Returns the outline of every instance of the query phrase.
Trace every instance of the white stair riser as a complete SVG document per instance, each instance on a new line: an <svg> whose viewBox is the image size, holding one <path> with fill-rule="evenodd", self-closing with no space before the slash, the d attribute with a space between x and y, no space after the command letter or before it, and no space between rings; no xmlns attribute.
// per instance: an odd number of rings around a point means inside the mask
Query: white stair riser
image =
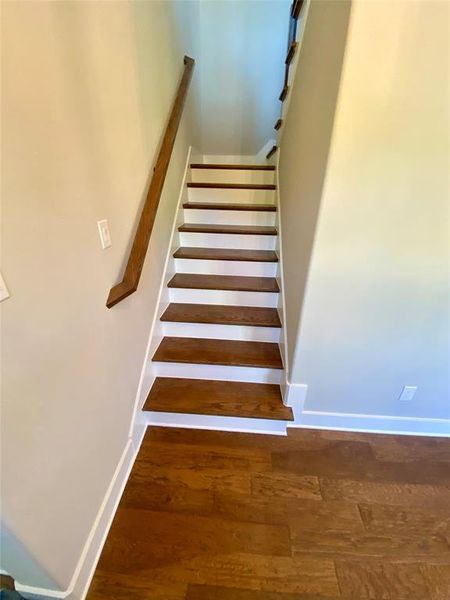
<svg viewBox="0 0 450 600"><path fill-rule="evenodd" d="M180 232L180 246L211 248L253 249L264 250L275 250L277 236L273 235L232 234L210 233Z"/></svg>
<svg viewBox="0 0 450 600"><path fill-rule="evenodd" d="M191 180L194 182L217 183L243 183L266 184L270 184L274 183L274 171L241 170L237 169L232 169L228 170L224 169L191 169Z"/></svg>
<svg viewBox="0 0 450 600"><path fill-rule="evenodd" d="M232 417L209 415L202 415L179 413L168 413L160 412L146 411L141 414L147 425L153 426L187 428L224 431L246 432L255 434L286 435L286 429L287 423L283 421L264 419Z"/></svg>
<svg viewBox="0 0 450 600"><path fill-rule="evenodd" d="M198 158L195 162L199 163L214 164L252 165L261 164L273 164L266 162L262 159L259 163L256 159L255 155L237 155L213 154L209 155L205 153L203 156Z"/></svg>
<svg viewBox="0 0 450 600"><path fill-rule="evenodd" d="M278 293L229 291L196 289L170 288L170 302L187 303L192 303L239 306L247 306L268 307L277 308L278 304Z"/></svg>
<svg viewBox="0 0 450 600"><path fill-rule="evenodd" d="M192 259L175 259L175 268L177 273L189 273L227 275L235 275L261 277L275 277L277 272L277 263L261 262L200 260Z"/></svg>
<svg viewBox="0 0 450 600"><path fill-rule="evenodd" d="M171 337L190 337L212 339L221 339L245 341L249 341L270 342L279 343L280 339L280 328L231 325L192 323L164 322L162 324L164 336Z"/></svg>
<svg viewBox="0 0 450 600"><path fill-rule="evenodd" d="M152 362L152 371L156 377L172 377L217 380L281 384L283 371L280 369L276 369L252 367L239 367L216 365L207 365L184 363Z"/></svg>
<svg viewBox="0 0 450 600"><path fill-rule="evenodd" d="M196 202L214 202L256 204L274 204L275 196L275 192L271 190L223 189L219 188L188 188L188 195L189 201Z"/></svg>
<svg viewBox="0 0 450 600"><path fill-rule="evenodd" d="M256 211L242 211L202 209L184 209L184 223L191 223L214 224L243 225L268 226L275 226L276 213L272 212Z"/></svg>

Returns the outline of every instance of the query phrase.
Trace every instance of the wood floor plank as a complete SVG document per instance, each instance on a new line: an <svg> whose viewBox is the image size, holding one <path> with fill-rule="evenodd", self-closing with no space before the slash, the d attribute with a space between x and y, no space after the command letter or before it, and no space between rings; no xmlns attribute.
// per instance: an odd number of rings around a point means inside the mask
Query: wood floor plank
<svg viewBox="0 0 450 600"><path fill-rule="evenodd" d="M267 277L231 276L177 273L168 283L168 288L205 289L225 290L234 291L240 291L263 292L278 293L279 289L278 284L275 278Z"/></svg>
<svg viewBox="0 0 450 600"><path fill-rule="evenodd" d="M428 460L433 463L439 462L450 463L450 438L427 438L425 437L418 439L412 436L374 435L371 442L376 458L382 461L397 462L412 462Z"/></svg>
<svg viewBox="0 0 450 600"><path fill-rule="evenodd" d="M277 236L277 229L272 226L240 225L207 224L186 223L178 226L178 231L182 232L224 234L247 235L264 235Z"/></svg>
<svg viewBox="0 0 450 600"><path fill-rule="evenodd" d="M143 410L148 411L171 412L179 413L273 419L293 421L292 409L283 404L279 386L275 385L238 382L173 378L156 378L145 403Z"/></svg>
<svg viewBox="0 0 450 600"><path fill-rule="evenodd" d="M340 596L332 598L321 595L313 594L274 592L248 590L228 587L221 587L205 585L189 584L185 600L342 600Z"/></svg>
<svg viewBox="0 0 450 600"><path fill-rule="evenodd" d="M195 557L203 554L232 553L249 553L254 555L291 556L289 530L286 526L245 522L226 521L215 516L205 516L127 508L120 507L109 533L111 540L120 538L137 544L144 543L145 552L141 564L148 568L159 565L161 561L172 561ZM146 545L150 540L160 540L149 549Z"/></svg>
<svg viewBox="0 0 450 600"><path fill-rule="evenodd" d="M411 563L407 564L384 561L366 561L362 562L337 560L335 564L342 596L360 600L431 600L429 583L421 570L421 563Z"/></svg>
<svg viewBox="0 0 450 600"><path fill-rule="evenodd" d="M272 453L272 462L274 470L305 475L313 474L322 477L332 476L337 477L351 477L356 479L365 478L367 474L367 465L373 463L373 453L369 444L364 442L342 441L321 441L317 444L311 444L307 447L277 451Z"/></svg>
<svg viewBox="0 0 450 600"><path fill-rule="evenodd" d="M318 495L312 494L312 497L301 497L300 501L297 495L280 496L255 494L251 495L215 491L212 511L227 519L290 525L294 523L297 528L305 527L311 530L330 529L337 531L342 530L347 531L355 529L363 530L364 527L360 516L357 504L348 502L330 501L323 501Z"/></svg>
<svg viewBox="0 0 450 600"><path fill-rule="evenodd" d="M450 548L444 537L438 534L427 534L400 535L392 531L382 534L375 534L367 532L362 532L356 529L347 531L341 530L311 529L301 521L297 523L294 518L290 524L293 556L320 553L332 558L336 556L345 557L356 559L377 558L381 560L400 560L412 562L427 561L438 563L450 563Z"/></svg>
<svg viewBox="0 0 450 600"><path fill-rule="evenodd" d="M175 337L164 337L153 357L152 361L183 363L255 367L279 369L283 368L279 347L275 343L209 339Z"/></svg>
<svg viewBox="0 0 450 600"><path fill-rule="evenodd" d="M175 485L195 490L225 490L240 493L250 493L251 487L251 473L246 470L232 470L220 468L208 468L194 469L187 467L179 467L173 464L169 466L157 466L146 461L137 461L133 468L133 476L136 481L150 485L155 483L165 485Z"/></svg>
<svg viewBox="0 0 450 600"><path fill-rule="evenodd" d="M370 502L413 507L422 507L435 508L448 507L450 502L450 487L444 486L396 483L382 483L366 481L358 481L347 479L320 478L320 484L323 497L330 500L346 500L358 502Z"/></svg>
<svg viewBox="0 0 450 600"><path fill-rule="evenodd" d="M275 251L269 250L239 249L217 248L180 247L175 252L173 256L178 259L190 259L211 260L234 261L259 262L278 262L278 257Z"/></svg>
<svg viewBox="0 0 450 600"><path fill-rule="evenodd" d="M449 600L450 596L450 565L436 565L428 564L426 565L422 565L420 569L428 584L430 591L430 596L431 600Z"/></svg>
<svg viewBox="0 0 450 600"><path fill-rule="evenodd" d="M304 498L321 498L319 482L318 478L314 476L299 476L274 473L258 473L252 476L252 494L257 495L269 496L273 497L275 502L276 497L288 497L301 499Z"/></svg>
<svg viewBox="0 0 450 600"><path fill-rule="evenodd" d="M143 581L131 575L103 572L100 569L96 571L95 578L89 591L89 600L185 600L187 591L187 584L183 583L166 581L162 583L149 580Z"/></svg>
<svg viewBox="0 0 450 600"><path fill-rule="evenodd" d="M173 483L153 481L150 482L139 480L132 476L128 482L121 500L121 507L126 508L139 508L149 510L168 512L173 512L202 515L210 515L215 512L214 501L214 494L211 490L203 489L194 489Z"/></svg>
<svg viewBox="0 0 450 600"><path fill-rule="evenodd" d="M426 531L432 533L441 533L450 534L450 508L440 508L436 507L431 511L426 508L418 508L409 505L405 497L405 503L399 506L397 505L366 503L359 503L359 508L361 517L367 531L375 533L386 533L393 530L397 533L415 535L417 531Z"/></svg>
<svg viewBox="0 0 450 600"><path fill-rule="evenodd" d="M276 206L269 204L246 204L240 203L200 202L185 202L183 205L183 209L221 210L250 211L269 212L276 212Z"/></svg>
<svg viewBox="0 0 450 600"><path fill-rule="evenodd" d="M414 484L450 483L450 469L445 462L419 461L402 463L383 461L377 459L370 444L357 441L330 441L327 447L320 447L307 450L294 450L282 451L273 454L273 464L275 469L303 474L314 473L323 477L333 477L350 478L360 480Z"/></svg>
<svg viewBox="0 0 450 600"><path fill-rule="evenodd" d="M251 463L252 457L243 456L242 453L234 453L227 448L208 449L206 452L201 448L189 445L183 445L174 447L167 444L154 444L152 453L146 455L140 462L145 462L145 466L164 467L182 469L191 469L200 472L212 469L216 471L220 469L231 472L248 471L252 470ZM266 454L263 461L262 457L258 457L256 464L257 469L262 471L268 462L268 458Z"/></svg>
<svg viewBox="0 0 450 600"><path fill-rule="evenodd" d="M186 559L158 568L140 570L140 577L150 577L157 581L167 578L171 581L187 581L191 584L211 585L266 592L316 594L333 597L339 595L337 579L333 562L327 559L317 558L305 558L299 559L288 557L255 555L246 553L235 553L229 554L219 553L215 555L205 554L190 559Z"/></svg>
<svg viewBox="0 0 450 600"><path fill-rule="evenodd" d="M176 303L171 303L161 317L160 321L194 323L233 325L281 328L281 322L276 308L221 305Z"/></svg>
<svg viewBox="0 0 450 600"><path fill-rule="evenodd" d="M241 447L228 444L223 444L216 440L206 446L185 439L184 432L189 430L174 428L174 433L178 435L178 441L176 436L167 440L161 437L155 437L151 434L159 429L168 430L165 428L151 428L145 433L144 443L141 447L137 461L159 466L159 457L170 456L172 461L171 466L179 465L179 459L187 454L194 457L196 452L204 457L202 467L206 465L207 470L216 467L220 464L216 461L216 457L233 457L241 460L236 464L241 464L246 471L264 472L271 470L271 460L270 449L262 445L247 447L244 454ZM180 436L180 431L184 433Z"/></svg>

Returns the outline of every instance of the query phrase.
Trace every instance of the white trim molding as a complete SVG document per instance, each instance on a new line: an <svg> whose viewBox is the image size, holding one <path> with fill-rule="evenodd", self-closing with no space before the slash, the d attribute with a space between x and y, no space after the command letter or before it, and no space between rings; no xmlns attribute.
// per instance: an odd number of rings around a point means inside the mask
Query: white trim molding
<svg viewBox="0 0 450 600"><path fill-rule="evenodd" d="M305 403L308 385L292 383L286 380L283 403L287 406L291 407L294 415L294 421L287 424L290 427L294 427L301 426L301 420Z"/></svg>
<svg viewBox="0 0 450 600"><path fill-rule="evenodd" d="M278 301L278 311L280 315L282 326L280 341L280 348L286 379L286 385L282 386L283 392L283 399L288 391L289 365L287 331L287 316L285 292L284 272L283 251L282 223L281 212L281 196L279 172L279 167L281 152L280 147L277 154L275 175L276 189L276 204L277 208L276 217L276 225L278 233L276 250L279 258L278 266L277 279L280 290Z"/></svg>
<svg viewBox="0 0 450 600"><path fill-rule="evenodd" d="M365 414L325 412L309 410L302 410L299 423L295 422L293 426L298 427L374 433L440 437L450 437L450 419L445 419Z"/></svg>
<svg viewBox="0 0 450 600"><path fill-rule="evenodd" d="M383 415L348 413L318 411L305 409L305 405L308 386L304 384L292 383L286 380L285 388L284 403L292 408L294 415L294 421L286 426L290 427L361 432L385 434L392 434L439 437L450 437L450 419Z"/></svg>

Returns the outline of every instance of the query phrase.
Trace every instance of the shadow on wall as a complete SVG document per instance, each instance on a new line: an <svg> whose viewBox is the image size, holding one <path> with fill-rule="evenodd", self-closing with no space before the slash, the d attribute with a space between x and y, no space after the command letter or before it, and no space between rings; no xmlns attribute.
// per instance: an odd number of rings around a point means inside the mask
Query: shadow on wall
<svg viewBox="0 0 450 600"><path fill-rule="evenodd" d="M36 586L56 590L60 589L58 585L33 556L31 556L25 547L12 533L3 520L0 524L1 569L11 575L17 581L32 579Z"/></svg>
<svg viewBox="0 0 450 600"><path fill-rule="evenodd" d="M196 101L197 148L202 154L248 155L257 153L273 136L273 126L279 116L280 104L278 98L283 82L289 21L290 0L223 0L208 2L194 0L189 2L173 2L173 9L177 27L177 35L186 41L197 61L196 74L193 83L193 95Z"/></svg>

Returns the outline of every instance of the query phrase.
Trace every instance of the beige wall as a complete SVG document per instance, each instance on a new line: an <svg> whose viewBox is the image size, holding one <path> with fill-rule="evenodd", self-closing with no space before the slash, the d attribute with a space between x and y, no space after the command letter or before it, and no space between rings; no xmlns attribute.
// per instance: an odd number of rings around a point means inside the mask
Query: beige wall
<svg viewBox="0 0 450 600"><path fill-rule="evenodd" d="M310 259L327 163L348 24L350 9L350 1L312 0L307 19L295 80L292 86L289 110L282 136L279 169L282 232L283 240L284 289L286 306L288 368L291 372Z"/></svg>
<svg viewBox="0 0 450 600"><path fill-rule="evenodd" d="M449 418L449 261L448 257L449 165L448 109L449 105L449 4L444 2L357 0L353 2L348 39L330 152L298 336L293 357L292 380L309 385L305 408L310 410L426 418ZM418 386L418 392L412 402L398 402L404 384Z"/></svg>
<svg viewBox="0 0 450 600"><path fill-rule="evenodd" d="M183 0L175 7L180 34L184 36L188 28L193 27L198 56L202 58L198 64L198 77L192 89L197 98L201 117L198 121L198 147L203 154L242 155L255 155L274 135L273 127L279 116L280 105L278 97L283 85L284 70L291 0Z"/></svg>
<svg viewBox="0 0 450 600"><path fill-rule="evenodd" d="M110 311L104 307L109 288L119 280L124 258L138 214L149 173L183 67L184 48L177 46L171 6L165 2L9 2L3 3L2 139L2 270L12 296L2 304L2 393L3 517L12 536L38 565L29 571L26 564L3 552L2 565L24 584L46 586L51 582L63 589L67 587L96 514L126 442L146 344L160 283L173 215L189 144L186 122L180 128L139 291ZM95 221L105 218L109 221L113 246L103 252L100 245Z"/></svg>

